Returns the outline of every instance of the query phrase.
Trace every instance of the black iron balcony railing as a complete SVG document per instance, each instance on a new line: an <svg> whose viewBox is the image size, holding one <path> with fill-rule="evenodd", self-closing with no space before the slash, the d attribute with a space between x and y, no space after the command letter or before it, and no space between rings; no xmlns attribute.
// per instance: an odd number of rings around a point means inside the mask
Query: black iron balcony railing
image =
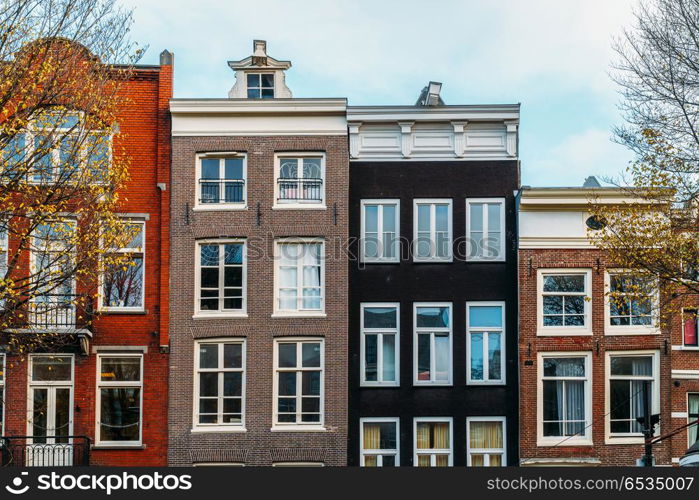
<svg viewBox="0 0 699 500"><path fill-rule="evenodd" d="M309 178L299 179L286 179L282 178L278 180L278 200L297 201L303 201L322 202L322 189L323 183L322 179Z"/></svg>
<svg viewBox="0 0 699 500"><path fill-rule="evenodd" d="M201 204L232 203L243 203L245 200L245 181L241 179L199 179L200 191L200 196L199 200Z"/></svg>
<svg viewBox="0 0 699 500"><path fill-rule="evenodd" d="M37 436L2 436L0 439L2 466L32 467L30 466L45 467L88 466L90 462L90 438L86 436L59 436L55 437Z"/></svg>
<svg viewBox="0 0 699 500"><path fill-rule="evenodd" d="M27 303L17 308L17 312L13 314L13 318L10 323L10 329L24 329L74 332L78 330L89 330L94 314L91 297L87 296L71 294L44 294L30 299Z"/></svg>

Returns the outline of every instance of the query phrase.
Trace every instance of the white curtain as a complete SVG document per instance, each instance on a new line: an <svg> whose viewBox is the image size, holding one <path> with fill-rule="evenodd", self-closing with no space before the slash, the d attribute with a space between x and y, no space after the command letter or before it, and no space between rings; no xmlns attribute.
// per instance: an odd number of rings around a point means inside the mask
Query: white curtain
<svg viewBox="0 0 699 500"><path fill-rule="evenodd" d="M577 435L583 435L585 426L585 406L584 381L566 381L566 401L567 413L564 418L569 421L566 425L566 436Z"/></svg>

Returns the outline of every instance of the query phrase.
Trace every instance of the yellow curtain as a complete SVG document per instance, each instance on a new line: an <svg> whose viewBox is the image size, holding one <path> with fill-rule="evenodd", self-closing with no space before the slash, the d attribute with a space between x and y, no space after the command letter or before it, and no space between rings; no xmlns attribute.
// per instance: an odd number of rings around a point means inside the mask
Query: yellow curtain
<svg viewBox="0 0 699 500"><path fill-rule="evenodd" d="M477 467L481 467L484 466L484 455L478 454L472 454L471 457L471 466Z"/></svg>
<svg viewBox="0 0 699 500"><path fill-rule="evenodd" d="M430 449L430 423L417 423L417 437L416 435L417 445L418 449Z"/></svg>
<svg viewBox="0 0 699 500"><path fill-rule="evenodd" d="M364 457L364 466L367 467L377 467L377 457L378 456L368 455Z"/></svg>
<svg viewBox="0 0 699 500"><path fill-rule="evenodd" d="M484 449L503 448L503 435L502 422L496 421L483 421L479 422L470 422L470 448L475 449Z"/></svg>
<svg viewBox="0 0 699 500"><path fill-rule="evenodd" d="M436 466L439 467L447 467L448 465L448 455L437 455L436 458Z"/></svg>
<svg viewBox="0 0 699 500"><path fill-rule="evenodd" d="M445 422L443 423L434 423L434 444L433 448L440 449L449 449L449 424Z"/></svg>
<svg viewBox="0 0 699 500"><path fill-rule="evenodd" d="M497 467L502 466L502 455L497 454L491 454L489 458L490 458L490 466L493 467Z"/></svg>
<svg viewBox="0 0 699 500"><path fill-rule="evenodd" d="M418 455L418 466L421 467L430 467L430 455Z"/></svg>
<svg viewBox="0 0 699 500"><path fill-rule="evenodd" d="M380 449L380 425L368 423L364 423L363 445L364 449Z"/></svg>

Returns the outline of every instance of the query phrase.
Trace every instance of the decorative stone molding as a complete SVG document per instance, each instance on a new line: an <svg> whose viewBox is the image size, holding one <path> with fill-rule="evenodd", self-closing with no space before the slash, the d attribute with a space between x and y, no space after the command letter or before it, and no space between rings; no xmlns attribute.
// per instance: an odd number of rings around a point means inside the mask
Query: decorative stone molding
<svg viewBox="0 0 699 500"><path fill-rule="evenodd" d="M517 157L517 141L518 121L505 121L506 129L506 146L507 154L512 157Z"/></svg>
<svg viewBox="0 0 699 500"><path fill-rule="evenodd" d="M454 121L450 123L453 125L454 133L454 152L457 157L463 157L465 153L465 126L469 123L466 121L460 121L458 122Z"/></svg>
<svg viewBox="0 0 699 500"><path fill-rule="evenodd" d="M269 450L270 460L272 463L279 462L325 462L328 450L324 449L294 448L278 448Z"/></svg>
<svg viewBox="0 0 699 500"><path fill-rule="evenodd" d="M359 131L361 126L361 122L348 122L349 142L349 150L351 158L357 158L359 154L359 146L360 140Z"/></svg>
<svg viewBox="0 0 699 500"><path fill-rule="evenodd" d="M398 122L401 132L401 153L404 158L409 158L411 154L411 138L412 128L415 122L411 121L409 122Z"/></svg>
<svg viewBox="0 0 699 500"><path fill-rule="evenodd" d="M244 449L227 448L202 448L189 450L190 458L192 463L245 463L248 451Z"/></svg>

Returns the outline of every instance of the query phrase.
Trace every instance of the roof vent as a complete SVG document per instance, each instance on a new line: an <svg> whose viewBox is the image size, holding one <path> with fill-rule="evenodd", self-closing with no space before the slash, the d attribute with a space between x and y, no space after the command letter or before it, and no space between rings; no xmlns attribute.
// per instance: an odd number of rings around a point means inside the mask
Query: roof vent
<svg viewBox="0 0 699 500"><path fill-rule="evenodd" d="M595 176L588 176L585 180L582 187L587 188L597 188L601 187L601 185Z"/></svg>
<svg viewBox="0 0 699 500"><path fill-rule="evenodd" d="M441 99L440 95L442 84L443 83L430 81L427 87L423 88L417 101L415 106L431 106L444 105L444 101Z"/></svg>

